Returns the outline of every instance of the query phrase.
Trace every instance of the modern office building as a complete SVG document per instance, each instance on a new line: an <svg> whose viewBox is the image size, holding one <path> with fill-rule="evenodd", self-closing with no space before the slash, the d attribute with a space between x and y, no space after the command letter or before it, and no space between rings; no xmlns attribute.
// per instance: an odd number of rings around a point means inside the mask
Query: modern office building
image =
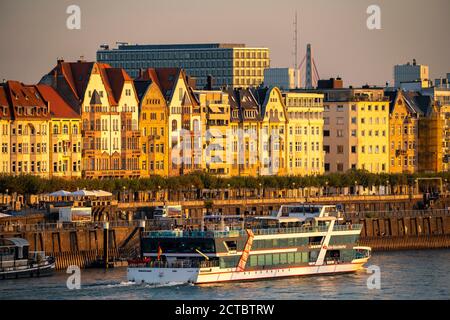
<svg viewBox="0 0 450 320"><path fill-rule="evenodd" d="M415 58L412 64L408 62L407 64L394 66L394 80L396 88L401 88L409 84L414 83L418 83L423 88L428 88L430 85L429 70L429 66L417 64Z"/></svg>
<svg viewBox="0 0 450 320"><path fill-rule="evenodd" d="M299 77L300 73L300 70L296 70L292 68L270 68L264 70L264 85L270 87L278 87L282 90L286 90L291 89L300 88L300 81Z"/></svg>
<svg viewBox="0 0 450 320"><path fill-rule="evenodd" d="M106 63L116 68L124 68L131 77L136 78L139 74L139 70L150 68L162 68L173 67L185 69L186 74L196 78L197 89L203 89L207 84L208 75L213 76L216 87L228 86L237 87L259 86L264 81L264 69L270 68L269 48L248 48L243 44L225 44L213 43L211 44L177 44L155 45L137 45L121 44L116 48L110 49L108 45L103 45L97 52L97 61Z"/></svg>

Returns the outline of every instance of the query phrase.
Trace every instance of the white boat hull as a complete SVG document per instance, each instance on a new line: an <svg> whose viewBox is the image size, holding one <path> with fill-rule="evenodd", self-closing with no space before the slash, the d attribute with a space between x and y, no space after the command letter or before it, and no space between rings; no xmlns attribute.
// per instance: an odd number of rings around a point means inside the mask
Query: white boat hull
<svg viewBox="0 0 450 320"><path fill-rule="evenodd" d="M236 268L225 269L215 268L141 268L128 268L127 274L128 280L138 283L156 284L179 283L185 283L202 284L226 282L241 281L259 280L285 277L345 273L354 272L362 268L367 259L358 259L351 263L333 264L316 266L316 265L296 267L257 270L255 271L236 271Z"/></svg>

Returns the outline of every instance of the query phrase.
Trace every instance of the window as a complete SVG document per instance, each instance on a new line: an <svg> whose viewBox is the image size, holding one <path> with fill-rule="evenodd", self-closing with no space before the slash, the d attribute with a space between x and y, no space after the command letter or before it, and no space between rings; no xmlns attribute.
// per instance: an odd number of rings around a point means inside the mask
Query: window
<svg viewBox="0 0 450 320"><path fill-rule="evenodd" d="M338 145L337 148L337 153L339 154L343 154L344 152L344 146L342 145Z"/></svg>

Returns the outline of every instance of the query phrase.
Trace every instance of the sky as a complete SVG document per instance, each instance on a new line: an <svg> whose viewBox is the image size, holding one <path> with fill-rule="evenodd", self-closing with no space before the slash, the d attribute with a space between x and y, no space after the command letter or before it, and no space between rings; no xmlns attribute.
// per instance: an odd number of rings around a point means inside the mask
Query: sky
<svg viewBox="0 0 450 320"><path fill-rule="evenodd" d="M299 61L304 56L307 43L311 43L319 75L323 79L340 76L346 85L383 85L387 82L393 84L393 65L406 63L414 58L420 63L429 65L432 79L443 77L450 72L450 39L448 33L450 29L450 0L219 0L64 0L0 0L0 80L18 80L28 84L34 83L53 68L59 56L66 61L78 60L81 56L92 62L100 45L106 43L114 47L117 41L145 44L184 43L244 43L248 46L269 47L272 67L292 67L294 63L294 27L293 23L295 11L298 11L299 31ZM65 24L69 16L65 11L69 5L79 5L81 12L81 25L79 30L69 30ZM368 30L366 23L370 15L366 12L369 5L378 5L381 10L381 30Z"/></svg>

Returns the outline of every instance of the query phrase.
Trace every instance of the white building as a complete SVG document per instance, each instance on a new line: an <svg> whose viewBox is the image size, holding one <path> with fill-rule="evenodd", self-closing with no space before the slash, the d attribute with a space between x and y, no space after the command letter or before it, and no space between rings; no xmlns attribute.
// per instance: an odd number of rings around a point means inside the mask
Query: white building
<svg viewBox="0 0 450 320"><path fill-rule="evenodd" d="M270 87L278 87L283 90L299 88L300 86L300 70L296 70L293 68L270 68L264 70L264 85Z"/></svg>
<svg viewBox="0 0 450 320"><path fill-rule="evenodd" d="M403 65L398 65L394 66L394 79L396 88L401 88L403 83L411 83L416 82L421 83L422 88L429 88L429 67L425 65L417 65L415 58L412 64L408 62L407 64Z"/></svg>

